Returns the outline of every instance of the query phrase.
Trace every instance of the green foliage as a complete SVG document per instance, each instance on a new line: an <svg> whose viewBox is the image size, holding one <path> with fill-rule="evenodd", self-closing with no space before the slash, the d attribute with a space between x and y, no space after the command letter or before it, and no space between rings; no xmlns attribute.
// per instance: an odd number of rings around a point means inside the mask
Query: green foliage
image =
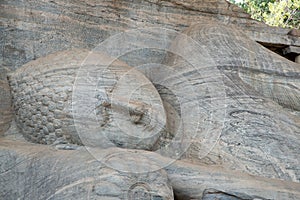
<svg viewBox="0 0 300 200"><path fill-rule="evenodd" d="M239 3L235 0L230 0L231 2L236 4L243 8L247 12L250 14L252 18L257 20L262 21L272 26L277 26L287 28L295 28L300 29L300 0L245 0L239 1Z"/></svg>

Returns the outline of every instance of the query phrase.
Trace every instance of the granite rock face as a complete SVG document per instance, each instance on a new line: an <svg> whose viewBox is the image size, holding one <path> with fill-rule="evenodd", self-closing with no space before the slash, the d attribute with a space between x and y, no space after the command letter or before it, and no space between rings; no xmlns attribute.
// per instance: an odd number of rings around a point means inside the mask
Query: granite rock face
<svg viewBox="0 0 300 200"><path fill-rule="evenodd" d="M161 1L95 1L91 0L77 1L16 1L1 1L1 51L0 108L0 147L0 199L167 199L300 199L300 112L300 66L270 51L256 42L300 46L300 38L294 35L288 35L289 30L269 27L253 20L237 7L224 1L165 0ZM11 122L14 114L17 127Z"/></svg>
<svg viewBox="0 0 300 200"><path fill-rule="evenodd" d="M300 38L292 34L288 34L291 30L270 27L250 19L249 15L245 13L238 7L223 0L184 1L178 0L169 0L159 1L155 0L145 1L96 1L92 0L78 1L64 1L60 0L48 1L34 1L4 0L0 2L1 18L0 24L1 28L0 46L2 50L0 58L1 68L1 74L4 78L1 82L1 92L7 93L7 85L5 77L7 73L15 70L24 64L28 62L55 52L73 48L84 48L91 49L110 36L128 29L148 27L152 26L166 28L173 30L181 31L193 24L203 20L207 22L211 20L217 20L224 24L235 24L249 37L253 40L266 44L273 43L280 45L291 45L300 46ZM0 100L7 103L1 104L1 118L5 121L10 122L12 113L9 100L7 99L8 95L2 95ZM164 54L155 53L153 56L150 52L142 53L141 57L146 57L152 61L162 62ZM5 123L3 130L7 130L9 123Z"/></svg>
<svg viewBox="0 0 300 200"><path fill-rule="evenodd" d="M81 199L151 199L168 200L174 198L173 191L176 199L212 199L216 198L231 199L298 199L300 195L299 190L299 183L285 181L260 177L238 172L217 166L192 165L188 160L178 161L174 162L163 169L157 170L157 165L170 162L169 158L163 157L156 153L150 154L146 151L139 150L139 152L119 149L109 149L108 151L116 153L114 158L111 162L109 167L99 160L96 160L85 148L81 148L71 151L59 150L43 145L31 144L24 142L2 139L1 142L1 198L6 199L68 199L72 198ZM136 160L130 167L127 172L117 170L120 166L131 160ZM136 173L146 168L150 171L147 173Z"/></svg>
<svg viewBox="0 0 300 200"><path fill-rule="evenodd" d="M25 138L29 141L42 144L67 143L82 145L82 140L84 140L84 144L89 146L100 145L95 143L95 137L99 137L102 143L107 143L111 142L115 145L122 147L131 148L152 149L154 144L158 142L160 134L147 135L145 127L152 125L147 123L147 119L152 117L147 115L150 104L157 105L151 107L152 115L164 110L160 96L150 81L140 72L119 61L115 61L109 66L105 66L109 59L108 57L100 54L92 55L98 60L91 61L87 64L82 64L82 61L88 57L89 50L82 49L74 49L69 51L58 52L49 56L30 62L9 75L9 82L12 89L13 103L14 109L16 116L16 123L21 130ZM96 128L98 130L89 137L85 134L80 137L77 133L81 123L85 126L90 120L88 116L85 116L83 121L81 118L84 111L94 112L96 106L96 112L95 117L98 118ZM96 89L95 95L92 91L96 88L88 81L75 88L75 78L78 81L83 78L78 75L80 70L95 74L101 74L101 79L96 84L101 84L101 88ZM121 116L132 118L129 123L121 124L131 130L131 135L121 134L122 131L114 121L115 117L123 117ZM143 88L139 88L140 91L127 97L125 93L133 89L137 88L138 84L144 84ZM145 140L141 142L137 135L144 131L145 136ZM82 105L86 105L78 110L74 110L75 104ZM164 119L156 119L157 124L162 124ZM136 126L142 126L134 131L130 126L138 127ZM112 110L119 111L120 115L114 114ZM118 90L124 94L117 94ZM166 127L159 131L166 131ZM89 97L89 92L94 95ZM93 101L88 104L85 101ZM120 86L121 81L124 86ZM110 144L102 144L106 146Z"/></svg>
<svg viewBox="0 0 300 200"><path fill-rule="evenodd" d="M4 0L0 2L1 12L1 49L3 49L1 56L1 65L13 70L32 60L42 57L60 50L64 50L72 48L93 48L106 38L122 31L135 28L141 28L155 26L181 31L193 24L203 20L208 22L213 19L218 20L225 24L236 24L249 37L254 40L265 43L272 42L279 44L292 45L300 45L299 37L288 35L289 29L272 28L266 25L250 19L249 15L245 13L238 7L223 0L204 0L198 1L190 0L186 1L178 0L165 0L161 1L153 0L142 1L138 0L130 1L93 1L95 0L75 1L52 0L38 1Z"/></svg>
<svg viewBox="0 0 300 200"><path fill-rule="evenodd" d="M300 94L300 69L298 64L291 62L264 48L249 39L234 28L211 22L211 24L201 23L191 27L184 32L200 44L198 46L205 46L213 65L201 71L202 75L197 75L195 71L192 76L198 81L202 83L198 90L194 87L196 98L205 109L211 113L213 125L213 131L208 134L210 140L218 129L217 119L222 115L216 112L222 110L222 106L226 105L226 113L224 117L224 125L221 129L220 139L210 154L204 159L215 164L228 164L230 168L241 169L253 174L300 182L299 171L297 166L299 158L297 154L299 150L299 117L291 112L299 110ZM202 158L198 152L201 146L207 147L200 142L205 138L197 136L187 154L192 159ZM185 74L188 74L188 64L177 55L169 58L168 62L174 66L181 66ZM170 48L180 49L190 55L189 49L190 45L185 39L179 39ZM207 57L201 57L202 51L193 54L198 60L188 61L202 66L208 64ZM217 73L212 71L213 66L218 68L222 74L223 81L221 86L215 79L209 78L209 75L217 77ZM225 98L219 93L223 85L226 94ZM201 91L210 91L209 95L202 94ZM197 85L193 81L191 85ZM205 104L207 100L210 104ZM198 143L196 138L200 139Z"/></svg>
<svg viewBox="0 0 300 200"><path fill-rule="evenodd" d="M4 68L1 69L0 86L0 103L1 101L0 110L0 135L1 135L9 129L11 121L12 121L13 117L12 107L11 96L10 88L8 82L6 78L7 70Z"/></svg>
<svg viewBox="0 0 300 200"><path fill-rule="evenodd" d="M73 124L72 120L71 105L72 88L76 74L76 70L80 67L80 63L87 53L87 51L74 51L71 55L62 53L56 56L54 55L44 59L34 61L17 70L12 76L9 76L9 82L12 89L13 101L13 105L16 118L16 123L26 138L30 141L43 144L50 144L56 141L57 137L65 140L70 140L74 143L78 143L78 139L69 137L72 135L72 131L67 131ZM49 60L48 63L43 60ZM67 66L62 63L68 63Z"/></svg>
<svg viewBox="0 0 300 200"><path fill-rule="evenodd" d="M173 193L172 188L168 181L167 172L163 169L154 171L150 173L140 174L121 172L106 166L97 160L92 156L83 147L74 151L59 150L40 145L34 145L22 142L7 140L1 140L1 193L1 198L9 200L18 199L75 199L116 199L148 199L169 200L173 199ZM140 161L139 165L134 164L134 168L145 167L146 163ZM11 149L10 145L16 145L19 147ZM148 166L149 170L152 165Z"/></svg>

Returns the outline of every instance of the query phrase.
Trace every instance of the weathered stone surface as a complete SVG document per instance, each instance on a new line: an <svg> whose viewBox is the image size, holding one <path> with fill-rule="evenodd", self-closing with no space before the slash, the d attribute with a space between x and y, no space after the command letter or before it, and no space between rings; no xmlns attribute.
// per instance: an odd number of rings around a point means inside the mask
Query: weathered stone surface
<svg viewBox="0 0 300 200"><path fill-rule="evenodd" d="M52 147L41 145L32 144L1 138L1 181L0 194L2 199L15 199L19 198L28 199L69 199L75 197L78 199L162 199L166 200L173 199L173 189L177 199L207 199L209 195L214 191L219 191L231 196L235 196L238 199L298 199L300 195L299 191L300 183L295 183L253 176L225 169L221 167L211 167L191 164L187 161L177 161L168 166L164 169L156 170L145 174L121 172L106 166L100 161L95 160L83 147L73 151L56 150ZM119 152L120 156L116 157L114 163L124 164L124 160L133 160L129 157L135 156L135 162L130 165L132 171L139 171L139 167L144 167L156 169L155 163L162 164L170 160L154 153L150 154L144 151L134 152L125 152L129 150L112 149L113 152ZM144 162L144 155L147 155L148 161Z"/></svg>
<svg viewBox="0 0 300 200"><path fill-rule="evenodd" d="M37 143L46 144L56 143L63 140L75 144L84 144L88 146L99 146L98 142L109 147L109 142L121 147L146 149L151 150L160 136L159 131L164 131L164 127L156 127L157 134L147 134L147 126L151 126L150 122L147 122L147 118L152 119L154 115L160 117L164 110L160 96L153 85L143 74L119 61L115 61L109 66L105 66L109 64L105 59L109 59L100 54L94 54L95 60L83 65L82 62L88 55L88 51L81 49L72 49L74 50L60 52L28 63L21 68L10 74L9 79L12 90L13 99L17 125L21 130L27 140ZM160 124L165 124L162 119L157 118L154 122L152 120L153 127L148 127L153 129ZM77 135L79 131L88 132L93 128L97 131L87 134ZM89 124L93 117L98 119L96 124ZM78 87L74 87L74 80L81 81ZM127 93L133 89L129 88L138 89L137 93ZM73 109L77 104L83 107L78 110ZM141 132L144 132L144 141L140 139ZM79 130L88 124L91 126L87 129ZM96 107L96 115L89 116L91 112L95 112ZM77 71L87 71L87 73L81 73ZM87 115L83 115L82 112L87 112ZM94 75L96 80L91 80ZM128 123L127 118L132 118ZM73 94L74 88L77 94ZM124 127L124 135L121 127ZM138 88L142 84L143 88ZM93 101L88 104L87 101ZM160 111L160 115L156 114ZM130 131L130 135L126 134ZM95 94L92 92L96 90ZM126 121L122 120L124 117Z"/></svg>
<svg viewBox="0 0 300 200"><path fill-rule="evenodd" d="M199 51L189 51L190 45L185 46L186 38L178 38L171 48L180 48L192 58L188 63L173 55L169 56L165 62L171 66L180 76L171 76L163 71L156 71L157 75L168 82L169 86L176 85L178 98L189 90L179 89L188 83L193 89L194 93L188 94L196 98L186 98L187 101L195 102L195 106L199 101L202 108L199 112L202 116L196 119L201 122L199 132L192 137L187 131L186 137L192 140L190 148L185 154L185 158L201 165L209 165L208 169L194 166L190 168L188 163L174 169L166 157L160 161L158 156L158 168L165 168L177 198L209 198L216 194L204 193L208 187L223 192L223 196L230 195L241 199L257 197L263 199L274 199L287 198L296 199L298 194L274 193L278 188L289 186L288 182L272 181L276 182L276 186L267 186L262 189L254 186L262 180L269 180L261 177L284 179L291 182L293 192L299 186L293 182L299 182L298 156L299 148L299 117L282 106L291 106L288 108L298 110L298 105L288 98L276 102L276 96L264 96L264 91L253 87L258 83L248 84L246 79L249 73L245 73L244 68L249 69L260 66L259 60L263 63L273 62L277 58L275 54L269 53L269 57L265 56L265 60L258 59L257 65L240 65L247 55L241 51L241 55L231 56L231 45L221 45L223 51L214 51L216 46L209 44L210 29L204 25L202 26L197 25L188 29L186 33L206 47L206 52L202 53L203 47L195 48ZM39 58L31 67L25 66L16 71L10 80L25 81L31 84L30 74L37 70L39 74L46 74L47 70L53 71L51 66L45 70ZM219 169L216 173L225 173L224 177L218 179L216 174L208 177L198 177L197 173L207 170L207 174L212 174L211 166L220 165L228 168L249 173L260 177L253 179L246 175L239 175L244 180L236 179L231 182L225 169ZM131 157L129 152L113 159L113 163L105 161L104 163L110 167L123 171L130 170L142 159L127 160L126 156ZM222 27L222 32L227 31L226 37L230 38L232 44L239 43L242 48L262 48L255 43L241 36L233 29ZM178 106L183 109L184 104L177 105L175 96L156 85L157 90L161 95L167 113L178 113ZM41 106L40 112L34 119L43 130L36 135L42 134L47 135L50 129L46 125L50 127L51 123L44 123L49 117L46 111L42 112L42 108L48 110L44 104L48 99L40 98L34 106ZM277 70L283 71L282 76L286 76L285 82L291 81L297 86L297 79L290 79L288 75L299 76L298 69L292 63L288 63L291 68L285 68L278 58L276 62L280 68L270 66L267 70L273 71L275 75ZM64 123L60 122L56 117L69 115L63 112L66 107L54 108L54 116L57 126L65 127ZM167 119L176 123L170 130L178 131L180 118L185 117L181 112L170 116ZM226 112L225 119L224 127L219 122L220 118L214 118L210 116L218 116L222 110L222 101L226 101ZM209 139L215 136L211 135L222 130L220 138L216 145L211 149ZM220 25L210 26L213 31L214 42L218 42L218 32ZM43 88L48 91L55 90L54 95L62 89L50 84ZM39 76L41 83L51 83L49 79L56 76L48 76L43 78ZM67 58L60 58L59 62L68 64L67 65L60 64L67 70L69 65ZM297 99L298 92L286 90L286 98L293 94ZM68 51L69 56L82 55L78 50ZM52 96L52 102L56 106L60 101L60 97ZM203 131L208 126L205 121L212 121L211 130ZM195 182L184 183L185 176L192 178ZM199 186L199 182L207 182L208 186L203 188ZM114 107L118 110L122 104L122 99L115 98L121 102ZM154 158L147 154L148 158L140 163L145 163ZM64 77L68 81L68 76L74 78L74 73L69 73ZM268 73L265 78L274 78L273 73ZM220 42L225 41L224 34L220 34ZM59 129L62 135L66 134L67 129ZM30 123L19 121L19 123L30 127ZM181 76L186 77L187 83L181 82ZM57 147L61 149L75 149L71 147ZM247 185L247 189L240 188L240 184ZM225 177L226 185L219 184ZM223 86L217 84L221 77ZM28 114L27 110L20 113L24 115ZM150 81L156 76L148 76ZM129 148L140 148L134 145ZM124 138L123 141L130 140L130 138ZM218 69L223 75L217 74ZM225 88L226 96L222 95ZM248 46L242 46L244 41ZM224 51L229 55L223 56ZM258 73L265 73L262 71L257 70ZM117 132L112 136L117 137ZM97 194L102 194L100 189ZM270 62L268 58L274 58ZM215 77L209 77L211 73ZM259 82L261 79L253 79ZM18 92L14 95L18 98ZM33 92L32 97L37 96ZM105 103L100 105L106 107ZM93 156L96 152L91 152ZM115 192L111 188L110 192Z"/></svg>
<svg viewBox="0 0 300 200"><path fill-rule="evenodd" d="M1 139L0 182L0 198L10 200L19 199L30 199L34 200L41 199L101 199L145 199L169 200L173 199L173 193L172 188L169 184L166 172L163 169L145 174L139 174L120 172L105 166L106 165L96 160L83 148L73 151L61 150L57 150L53 147L24 143L12 140ZM145 167L145 162L134 163L135 168ZM153 166L146 166L150 169Z"/></svg>
<svg viewBox="0 0 300 200"><path fill-rule="evenodd" d="M179 37L170 49L181 49L183 54L187 54L194 58L187 63L180 54L168 58L167 63L173 66L177 71L182 69L182 74L188 74L189 63L193 64L194 68L209 65L198 73L193 71L191 84L193 85L196 98L205 109L213 116L215 110L209 107L213 104L217 111L222 110L222 101L226 102L226 116L224 116L224 123L221 127L220 139L207 157L203 158L200 153L210 148L203 144L203 139L209 141L218 130L217 117L210 119L214 122L212 131L207 134L208 138L203 138L203 133L194 138L190 148L185 154L191 159L209 164L226 165L230 168L242 170L256 175L300 182L300 172L298 167L299 155L299 147L300 119L289 110L300 110L300 69L297 64L290 62L267 50L249 39L235 28L212 23L202 23L191 27L184 32L197 41L199 46L198 51L189 51L191 45L186 38ZM223 81L221 86L216 81L205 74L218 76L213 70L214 66L221 71ZM218 95L223 85L226 92L226 98L220 99L223 95ZM198 89L196 81L203 82ZM210 91L208 96L204 94L206 90ZM199 127L206 125L199 119L202 123ZM202 46L206 47L204 54ZM168 83L172 84L171 78Z"/></svg>
<svg viewBox="0 0 300 200"><path fill-rule="evenodd" d="M295 58L295 62L299 64L300 64L300 56L298 56Z"/></svg>
<svg viewBox="0 0 300 200"><path fill-rule="evenodd" d="M10 88L8 82L6 78L7 71L9 71L9 70L3 67L4 68L0 68L0 112L0 136L2 135L9 129L11 121L13 117L13 113L11 103L12 105L11 99L11 95Z"/></svg>
<svg viewBox="0 0 300 200"><path fill-rule="evenodd" d="M108 37L118 32L133 28L139 28L153 26L158 26L180 31L199 21L204 20L208 22L212 19L216 19L221 21L225 24L235 24L242 28L249 37L254 40L266 43L271 43L300 46L300 41L299 37L288 35L289 29L274 28L250 19L249 15L245 13L238 7L223 0L208 0L198 1L190 0L186 1L180 0L165 0L161 1L153 0L141 1L137 0L131 1L96 1L92 0L80 1L65 1L61 0L45 1L38 1L4 0L0 2L1 10L1 49L3 49L1 56L3 65L13 70L34 59L45 56L56 51L68 49L73 47L82 48L92 48Z"/></svg>
<svg viewBox="0 0 300 200"><path fill-rule="evenodd" d="M234 27L229 28L220 24L213 24L213 21L209 25L203 22L198 25L193 26L184 32L203 45L208 47L207 48L208 53L215 62L219 69L221 69L237 71L239 76L244 82L248 84L265 97L272 99L284 107L300 111L300 70L299 65L289 61L266 49L260 45L249 39Z"/></svg>
<svg viewBox="0 0 300 200"><path fill-rule="evenodd" d="M224 1L207 0L199 1L164 0L130 1L51 1L16 1L1 1L1 66L1 70L0 100L5 102L0 108L0 134L8 129L12 113L10 109L10 92L6 82L6 72L18 69L9 76L17 124L26 139L34 143L53 144L52 146L34 144L23 141L13 124L0 141L0 199L203 199L300 199L300 170L299 166L300 138L300 66L271 52L255 42L300 46L300 38L288 29L272 28L251 19L237 7ZM109 56L102 59L88 55L88 50L76 49L60 52L56 51L77 47L92 49L108 37L125 30L151 26L170 29L147 29L132 37L126 44L135 51L122 55L106 69L112 73L103 72L101 67L112 60ZM124 49L122 38L105 44L117 52ZM153 48L136 50L146 44ZM82 60L87 65L86 72L82 65Z"/></svg>
<svg viewBox="0 0 300 200"><path fill-rule="evenodd" d="M26 65L9 76L9 83L12 89L13 103L16 116L16 121L19 128L20 128L26 139L30 141L45 144L51 144L59 137L65 136L64 140L71 140L75 143L80 143L78 136L71 131L69 127L72 127L71 108L72 87L76 74L76 70L80 66L80 62L84 59L88 52L85 50L74 50L74 54L69 54L66 52L54 55L51 55L47 58L31 62ZM50 124L53 120L53 118L59 120L60 126L56 129L52 128ZM64 135L59 135L59 128L63 128ZM63 99L64 95L68 97L68 99ZM68 65L64 65L63 62L68 63ZM73 134L73 137L68 136Z"/></svg>

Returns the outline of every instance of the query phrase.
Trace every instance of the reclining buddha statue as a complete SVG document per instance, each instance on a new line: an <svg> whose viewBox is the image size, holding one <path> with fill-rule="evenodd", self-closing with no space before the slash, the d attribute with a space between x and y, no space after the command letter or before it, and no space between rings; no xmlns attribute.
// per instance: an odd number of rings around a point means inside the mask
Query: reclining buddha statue
<svg viewBox="0 0 300 200"><path fill-rule="evenodd" d="M29 5L34 15L41 8L46 17L44 22L30 21L31 25L19 22L19 29L25 29L31 26L31 31L36 31L48 22L48 29L58 34L51 45L50 39L45 40L47 50L31 41L40 52L35 59L24 60L20 67L15 59L16 69L4 73L0 87L2 106L0 129L0 199L154 199L300 199L300 112L300 65L273 52L255 41L253 32L246 25L264 30L267 26L250 19L238 8L224 1L106 1L100 2L88 0L77 2L55 0ZM61 25L56 26L54 22L65 21L71 23L65 25L73 41L63 47L57 38L69 40L68 32L59 37ZM16 5L5 1L2 6L8 11L21 9ZM300 46L300 37L288 36L295 44ZM79 33L72 32L82 26L87 29ZM60 12L62 16L58 17L56 11ZM94 37L86 36L93 33Z"/></svg>

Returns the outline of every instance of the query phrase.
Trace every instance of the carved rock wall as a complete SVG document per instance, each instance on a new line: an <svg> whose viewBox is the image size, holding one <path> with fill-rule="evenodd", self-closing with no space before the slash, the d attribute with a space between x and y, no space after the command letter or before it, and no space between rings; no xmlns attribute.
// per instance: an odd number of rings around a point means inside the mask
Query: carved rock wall
<svg viewBox="0 0 300 200"><path fill-rule="evenodd" d="M226 24L237 24L251 39L264 42L271 41L278 43L300 45L300 41L298 37L288 36L289 29L272 28L263 24L250 19L249 15L245 13L238 7L223 0L184 1L178 0L170 0L158 1L154 0L144 1L137 0L133 1L102 1L100 2L91 0L79 1L43 0L45 1L21 1L17 0L11 1L5 0L0 3L2 16L1 21L1 47L3 50L1 56L1 64L13 70L29 61L48 54L74 47L81 48L92 48L108 37L118 32L133 28L138 28L153 26L157 26L181 31L197 21L216 19Z"/></svg>
<svg viewBox="0 0 300 200"><path fill-rule="evenodd" d="M169 106L164 108L167 113L179 112L175 115L169 116L168 120L175 123L172 134L180 135L183 131L188 140L192 140L189 150L185 153L185 157L196 162L212 165L225 165L229 168L240 170L256 175L293 181L299 181L300 172L298 168L299 151L299 118L287 109L298 109L299 89L299 72L298 65L281 58L248 39L232 27L224 27L220 24L211 22L210 26L203 24L192 26L184 32L205 47L206 53L200 52L189 52L189 43L184 40L176 40L170 49L182 49L182 56L186 51L193 60L193 69L176 55L169 56L165 62L174 69L174 75L153 70L152 77L159 77L166 81L177 97L184 97L185 101L176 110L176 99L157 88L158 92L165 96ZM10 78L13 91L15 112L17 117L17 123L28 140L33 142L51 144L60 140L66 140L74 144L82 144L76 131L71 110L72 94L75 75L74 68L78 69L80 61L88 54L86 50L72 50L51 55L29 63L16 71ZM111 122L105 122L103 128L93 134L94 139L105 131L116 146L154 150L149 146L137 147L134 138L127 137L120 139L124 133L111 127ZM250 54L260 51L267 56L255 58L256 54ZM138 124L129 123L128 130L133 131ZM271 92L266 94L264 87L275 88ZM119 108L112 106L106 109L110 112ZM179 129L181 120L186 130ZM281 88L282 85L292 85L292 88ZM85 90L93 89L91 85L87 85ZM117 119L110 116L108 121L113 121ZM108 91L115 90L108 85ZM280 78L271 74L280 74ZM38 83L34 81L35 77L39 79ZM189 87L193 87L191 91L187 93ZM201 105L201 109L197 110L197 105ZM151 94L157 91L154 87ZM222 51L214 50L221 47ZM87 118L83 123L89 123ZM263 76L261 80L256 77ZM163 114L158 111L158 116ZM222 72L218 76L217 71ZM132 91L128 87L126 91ZM183 76L185 81L181 81ZM239 49L238 53L234 50Z"/></svg>
<svg viewBox="0 0 300 200"><path fill-rule="evenodd" d="M197 76L197 80L203 80L198 92L195 85L195 95L204 102L200 104L213 115L214 113L205 102L210 100L210 104L224 101L226 108L226 115L220 139L210 154L203 159L200 158L201 162L206 159L209 164L216 164L229 165L228 167L246 171L252 174L300 182L300 172L297 167L299 158L297 154L299 144L300 120L298 116L293 114L290 110L299 110L300 94L300 69L298 64L289 61L266 49L248 38L233 27L211 22L210 24L200 23L189 28L184 32L202 45L207 47L206 50L214 62L213 63L222 73L223 85L226 92L225 99L218 101L223 96L218 93L221 86L204 75L198 75L194 72L193 77ZM188 64L178 56L169 58L169 62L176 66L186 66L184 71L187 75ZM171 48L187 51L189 45L186 40L177 40ZM199 157L199 144L196 142L192 145L188 154L193 159ZM212 138L217 129L216 116L221 116L220 113L211 119L214 123L214 130L208 135ZM208 69L204 68L200 73L206 74L205 69L209 71L208 76L219 76ZM207 64L207 60L203 58L198 61L199 66ZM201 95L204 88L210 91L209 96ZM201 52L194 52L195 56L201 57ZM212 106L217 110L222 110L216 105ZM200 135L197 139L204 139Z"/></svg>
<svg viewBox="0 0 300 200"><path fill-rule="evenodd" d="M8 200L17 198L28 199L68 199L72 198L83 199L107 199L111 200L126 199L150 199L167 200L174 199L172 191L174 191L176 199L213 199L217 198L233 200L254 199L299 199L300 195L299 190L299 183L290 182L273 179L264 178L226 169L219 166L209 166L193 165L186 161L178 161L170 165L163 169L144 174L120 172L105 166L98 161L84 148L80 148L74 151L70 151L58 150L44 145L30 144L18 141L5 140L1 140L1 149L0 154L2 158L0 161L1 167L0 197ZM116 165L122 165L125 160L130 159L131 160L136 159L136 163L131 165L132 169L137 171L141 168L155 169L154 163L160 163L169 162L168 158L164 158L157 154L150 154L145 152L148 158L148 161L143 160L143 156L136 154L125 153L115 149L117 156L114 161ZM130 158L133 154L137 157Z"/></svg>
<svg viewBox="0 0 300 200"><path fill-rule="evenodd" d="M80 1L45 0L13 1L4 0L0 2L1 16L1 56L0 101L5 103L0 105L0 135L7 130L14 112L17 124L27 140L35 143L54 144L49 146L26 143L10 137L1 137L0 182L0 198L7 199L71 199L103 198L110 199L152 199L211 199L215 198L234 199L300 199L299 187L300 175L299 163L300 141L299 87L300 73L299 66L282 58L259 45L254 41L273 42L284 45L300 45L300 37L288 35L289 30L269 27L253 20L237 7L224 1L207 0L199 1L168 0L99 1L88 0ZM192 59L188 62L180 57L162 51L142 50L119 58L129 68L148 63L166 64L173 69L172 73L146 73L139 77L149 85L149 91L136 93L151 96L164 106L165 116L160 112L153 113L167 118L168 123L161 133L163 137L155 137L147 147L130 137L120 137L116 134L112 134L110 139L115 141L114 146L144 149L153 151L169 142L169 131L184 130L180 126L180 120L187 122L184 127L200 127L195 132L188 130L187 138L194 134L188 149L179 161L169 160L174 151L164 157L149 151L113 149L109 154L111 163L93 158L88 146L89 152L78 146L71 144L82 144L74 127L74 116L70 113L75 72L88 52L82 48L92 49L108 37L125 30L151 26L156 26L173 30L183 31L200 45L198 51L190 51L184 38L171 38L174 42L169 48L177 49L178 53L188 53ZM148 118L141 115L145 110L140 110L132 104L133 112L127 121L131 128L149 123ZM169 84L175 86L177 95L186 96L184 103L180 105L173 92L153 82L155 77L165 78L166 75ZM114 105L101 102L100 106L101 110L123 110L123 104ZM116 125L107 120L102 132L114 133ZM13 97L14 111L11 108L11 98L6 76L8 72ZM135 172L146 169L149 173L142 174L125 172L117 168L125 168ZM159 38L156 33L157 40L163 40L169 36L160 32ZM162 42L161 47L168 48L169 43ZM180 108L185 108L186 115L180 114ZM195 106L183 106L201 104L199 111ZM138 104L145 99L134 100ZM191 62L196 68L190 68ZM147 34L140 37L147 39ZM191 85L194 90L187 90Z"/></svg>
<svg viewBox="0 0 300 200"><path fill-rule="evenodd" d="M1 70L0 74L0 103L1 101L0 108L0 135L4 134L8 129L10 126L11 121L13 117L12 106L11 97L11 93L9 85L7 79L6 75L8 70L3 67L3 68L0 69Z"/></svg>
<svg viewBox="0 0 300 200"><path fill-rule="evenodd" d="M225 1L216 0L212 1L188 1L170 0L158 1L154 0L146 1L102 1L100 2L91 0L81 1L63 1L59 0L29 1L21 1L17 0L11 1L5 0L0 2L1 14L1 39L0 48L2 49L0 59L1 66L8 71L13 71L28 62L55 52L72 48L92 48L108 37L118 32L133 28L155 26L181 31L185 28L198 21L216 19L226 24L236 24L252 39L261 42L300 46L300 40L297 36L288 35L289 29L272 28L250 19L249 15L243 12L240 8ZM151 60L161 61L164 55L152 55L147 51L147 57ZM2 105L5 111L9 110L9 101L2 99L6 103ZM9 126L6 122L3 131ZM10 119L3 116L6 120ZM0 91L6 91L6 89Z"/></svg>

